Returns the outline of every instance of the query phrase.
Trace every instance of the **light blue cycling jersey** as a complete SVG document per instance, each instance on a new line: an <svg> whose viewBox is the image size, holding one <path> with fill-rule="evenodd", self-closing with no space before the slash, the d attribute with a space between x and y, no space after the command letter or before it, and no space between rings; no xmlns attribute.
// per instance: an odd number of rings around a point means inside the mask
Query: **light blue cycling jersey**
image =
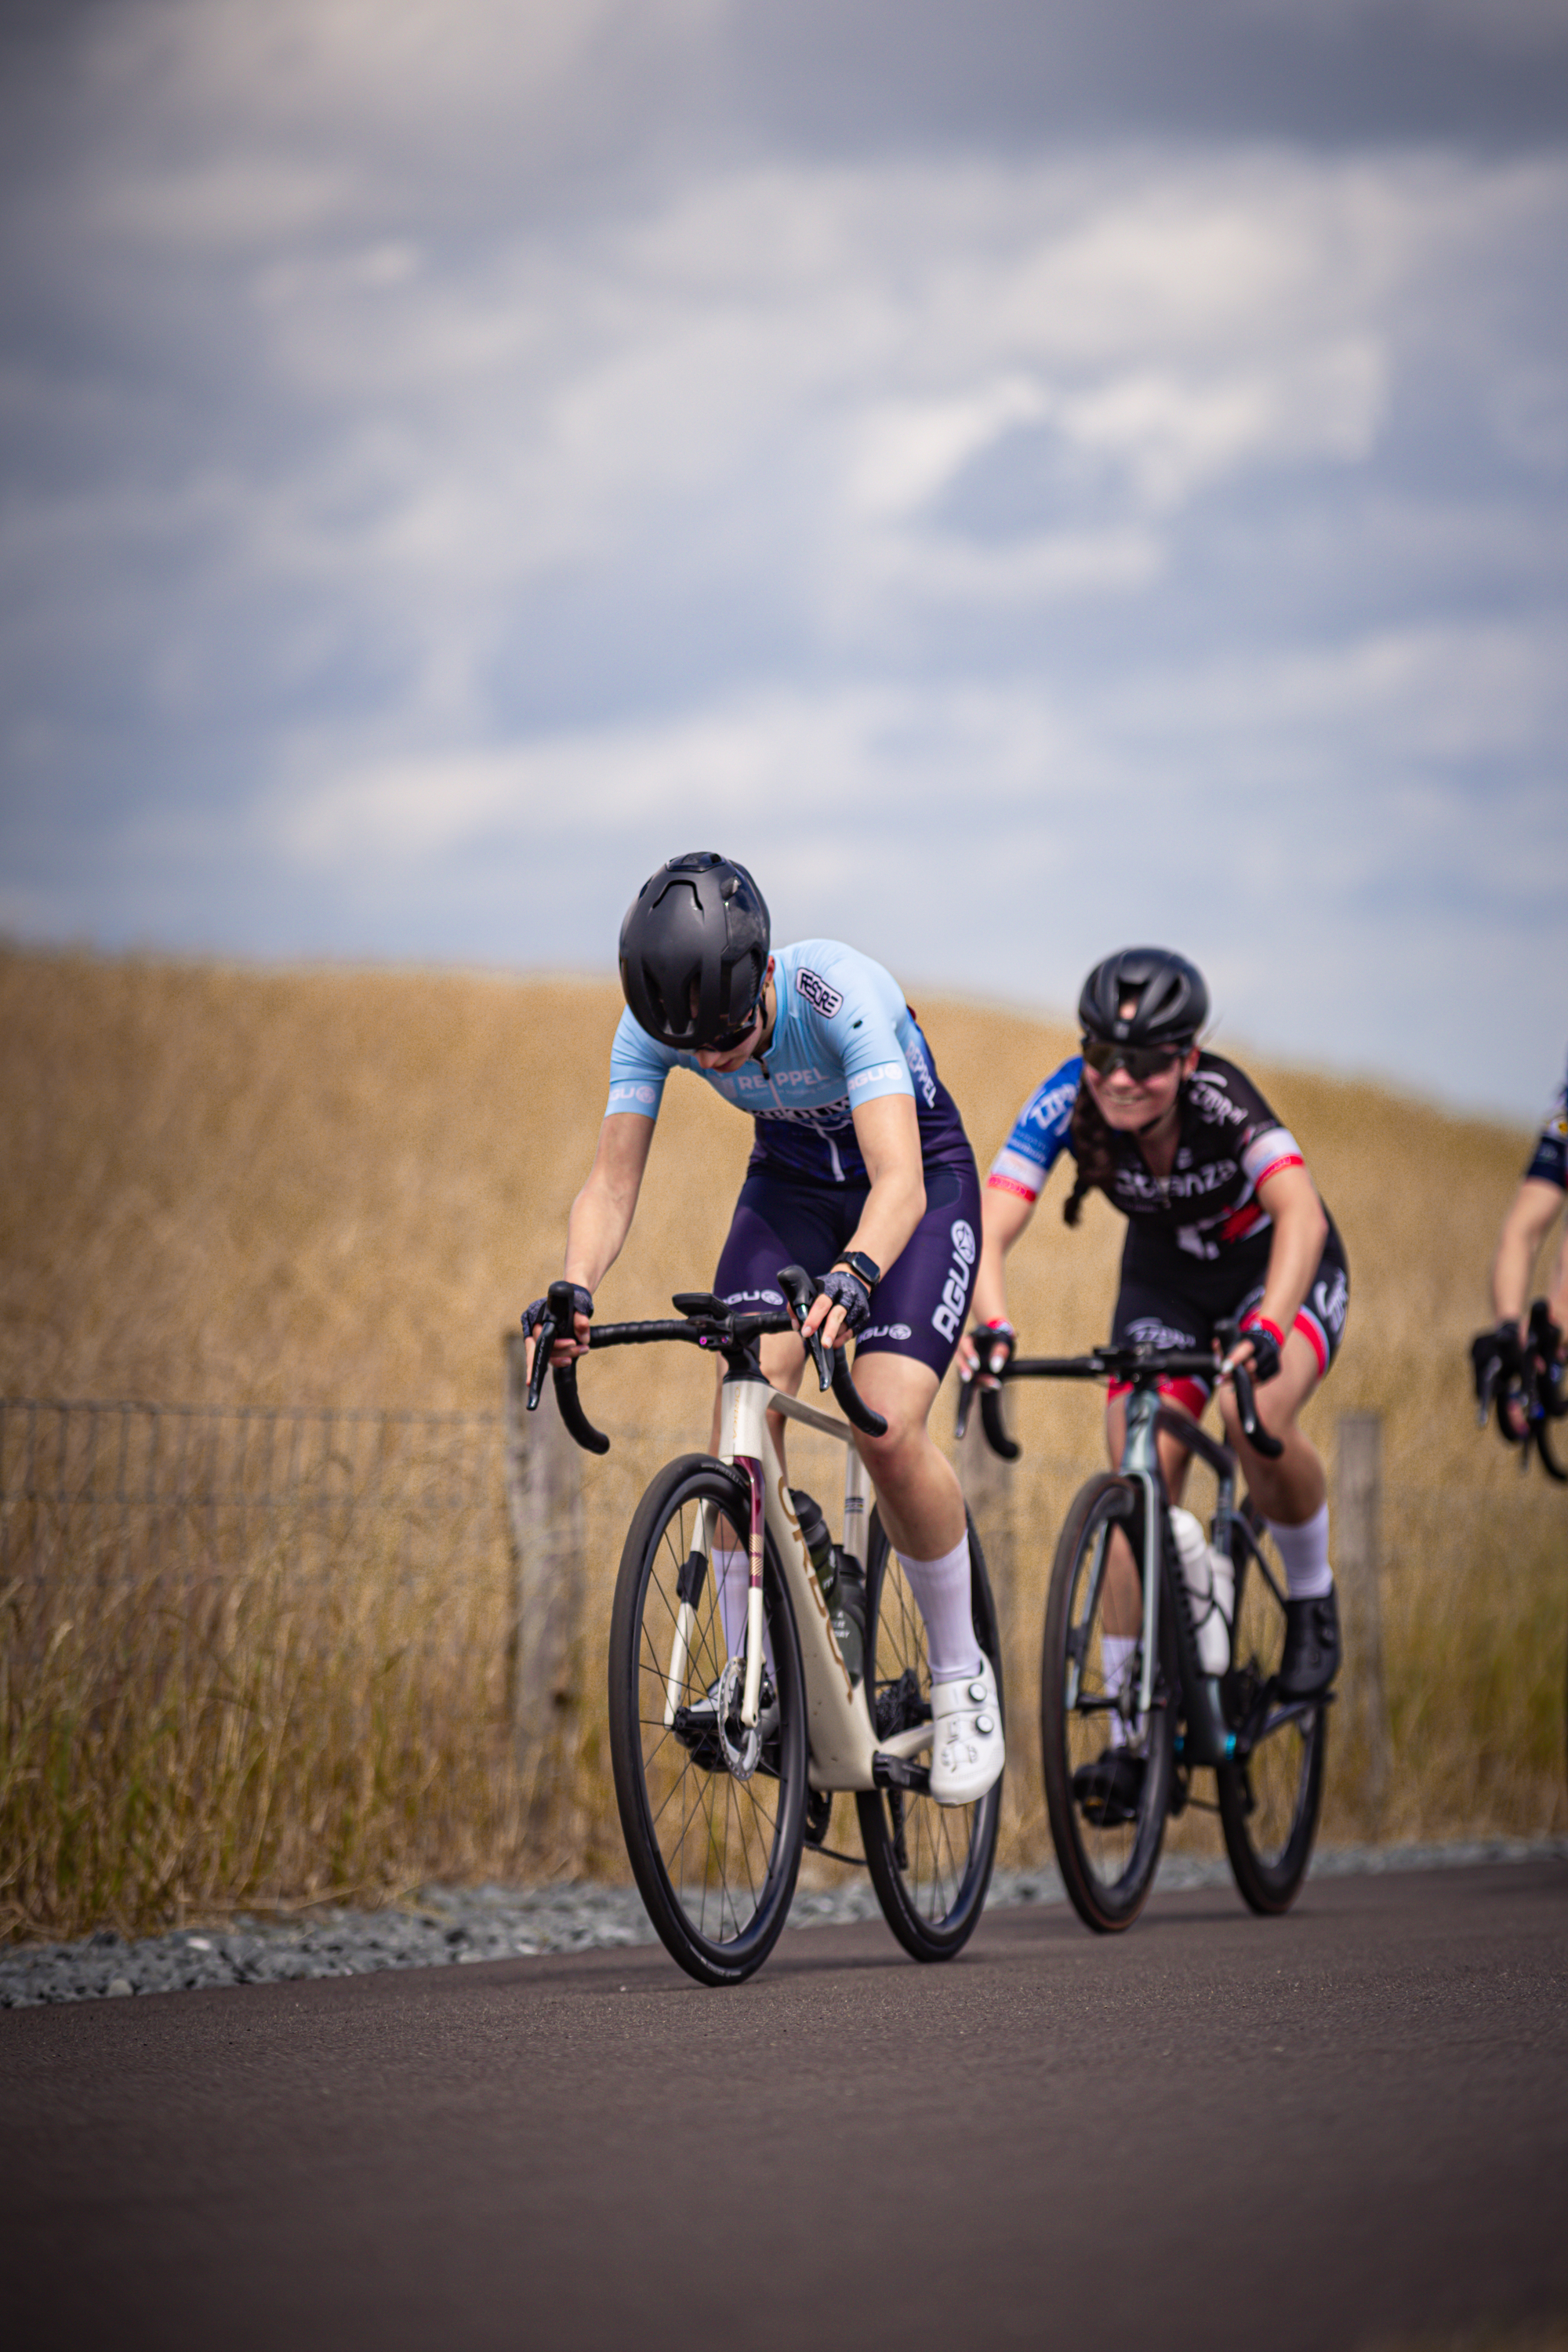
<svg viewBox="0 0 1568 2352"><path fill-rule="evenodd" d="M843 944L816 939L775 950L776 1019L768 1051L730 1075L700 1069L694 1054L665 1046L642 1030L628 1008L622 1015L613 1045L606 1114L627 1113L657 1119L667 1076L677 1067L691 1070L757 1123L751 1167L813 1183L868 1186L870 1181L854 1133L853 1109L882 1096L903 1095L915 1099L924 1164L969 1161L970 1149L956 1107L938 1077L925 1041L898 984L881 965Z"/></svg>

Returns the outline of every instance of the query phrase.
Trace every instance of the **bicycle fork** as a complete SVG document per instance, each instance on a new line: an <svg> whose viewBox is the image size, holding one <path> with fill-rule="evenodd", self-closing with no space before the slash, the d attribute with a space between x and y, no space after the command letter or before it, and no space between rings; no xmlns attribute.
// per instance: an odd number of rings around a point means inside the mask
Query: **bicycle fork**
<svg viewBox="0 0 1568 2352"><path fill-rule="evenodd" d="M1154 1433L1159 1398L1153 1390L1138 1390L1129 1398L1126 1438L1121 1466L1122 1475L1137 1479L1143 1489L1143 1613L1142 1669L1138 1702L1140 1722L1146 1723L1152 1706L1163 1570L1162 1540L1165 1501ZM1217 1677L1204 1675L1197 1661L1195 1639L1190 1622L1177 1624L1175 1633L1182 1661L1183 1695L1187 1706L1186 1757L1194 1764L1215 1766L1233 1760L1237 1740L1225 1722ZM1222 1481L1215 1528L1227 1537L1233 1497L1229 1484Z"/></svg>
<svg viewBox="0 0 1568 2352"><path fill-rule="evenodd" d="M746 1654L740 1713L742 1725L752 1729L759 1718L764 1646L763 1570L765 1528L771 1528L794 1606L806 1687L813 1786L847 1789L871 1789L877 1744L870 1709L868 1675L854 1683L832 1633L826 1600L805 1548L765 1419L772 1411L816 1428L846 1444L843 1549L866 1568L869 1479L844 1422L772 1388L762 1376L740 1370L725 1378L721 1401L721 1457L744 1476L749 1490ZM699 1511L691 1553L676 1580L679 1601L667 1678L664 1719L671 1727L681 1705L696 1631L696 1604L711 1557L718 1506L703 1501ZM900 1735L888 1746L901 1763L906 1748L931 1745L928 1727L913 1735Z"/></svg>

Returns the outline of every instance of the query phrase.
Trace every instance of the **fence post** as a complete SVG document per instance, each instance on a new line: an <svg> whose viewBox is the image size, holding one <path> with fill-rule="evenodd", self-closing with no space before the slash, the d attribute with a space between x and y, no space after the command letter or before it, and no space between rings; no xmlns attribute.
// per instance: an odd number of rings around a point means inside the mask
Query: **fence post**
<svg viewBox="0 0 1568 2352"><path fill-rule="evenodd" d="M1373 1822L1381 1816L1388 1783L1390 1746L1384 1676L1380 1606L1381 1418L1374 1413L1343 1415L1338 1423L1335 1556L1342 1613L1345 1667L1342 1704L1352 1745L1364 1759L1364 1800Z"/></svg>
<svg viewBox="0 0 1568 2352"><path fill-rule="evenodd" d="M505 1467L514 1569L513 1614L508 1657L509 1711L515 1757L531 1828L542 1831L550 1813L552 1780L572 1762L572 1677L583 1586L584 1522L582 1454L562 1423L549 1381L534 1414L526 1412L526 1354L524 1334L516 1330L506 1335Z"/></svg>
<svg viewBox="0 0 1568 2352"><path fill-rule="evenodd" d="M1017 1678L1011 1672L1016 1628L1014 1623L1016 1598L1014 1508L1014 1466L994 1453L984 1437L977 1398L959 1453L958 1470L963 1496L977 1527L995 1601L1005 1659L997 1662L1006 1688L1013 1688Z"/></svg>

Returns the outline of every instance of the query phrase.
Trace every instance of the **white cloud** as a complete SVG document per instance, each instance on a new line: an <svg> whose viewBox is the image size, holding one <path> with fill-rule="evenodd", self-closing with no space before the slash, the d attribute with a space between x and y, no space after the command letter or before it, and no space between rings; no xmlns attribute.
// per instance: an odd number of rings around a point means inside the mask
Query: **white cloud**
<svg viewBox="0 0 1568 2352"><path fill-rule="evenodd" d="M1561 1027L1564 557L1568 359L1555 287L1568 213L1568 156L1121 141L1094 149L769 142L689 95L724 83L724 0L141 0L91 19L85 135L63 177L39 167L34 326L0 374L0 415L23 460L0 532L6 642L9 906L24 925L245 946L470 952L486 908L543 892L539 953L565 876L616 869L591 919L613 927L625 877L697 836L750 835L802 922L821 923L823 874L849 873L843 923L918 975L1062 1003L1108 936L1187 920L1257 1034L1330 1055L1353 1028L1371 1057L1442 1083L1453 1041L1436 977L1477 956L1478 1040L1497 1022L1500 938L1534 975L1519 1054Z"/></svg>

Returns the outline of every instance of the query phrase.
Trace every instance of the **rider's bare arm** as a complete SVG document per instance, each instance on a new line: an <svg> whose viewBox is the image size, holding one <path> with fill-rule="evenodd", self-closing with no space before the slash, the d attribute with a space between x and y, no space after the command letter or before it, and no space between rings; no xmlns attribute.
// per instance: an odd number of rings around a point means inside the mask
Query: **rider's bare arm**
<svg viewBox="0 0 1568 2352"><path fill-rule="evenodd" d="M1315 1186L1304 1165L1283 1166L1259 1184L1257 1198L1272 1221L1272 1236L1265 1291L1258 1310L1260 1318L1289 1337L1315 1276L1329 1233L1329 1223ZM1233 1360L1245 1360L1250 1348L1236 1349Z"/></svg>
<svg viewBox="0 0 1568 2352"><path fill-rule="evenodd" d="M846 1247L867 1254L885 1272L897 1261L926 1212L921 1142L913 1096L891 1093L856 1106L852 1114L855 1134L871 1184L858 1224ZM807 1318L806 1330L824 1329L825 1345L837 1346L843 1330L843 1309L819 1297ZM814 1266L807 1270L819 1275L826 1269Z"/></svg>
<svg viewBox="0 0 1568 2352"><path fill-rule="evenodd" d="M637 1114L615 1113L603 1119L593 1166L570 1211L563 1276L593 1293L620 1253L631 1227L654 1131L654 1120ZM576 1316L574 1341L556 1340L551 1361L563 1364L585 1352L589 1326L586 1317Z"/></svg>
<svg viewBox="0 0 1568 2352"><path fill-rule="evenodd" d="M1496 1320L1522 1322L1527 1311L1531 1276L1537 1255L1565 1200L1561 1186L1537 1177L1524 1178L1502 1225L1492 1270L1492 1297ZM1568 1240L1566 1236L1554 1276L1550 1302L1554 1319L1562 1326L1568 1308Z"/></svg>
<svg viewBox="0 0 1568 2352"><path fill-rule="evenodd" d="M1036 1200L994 1184L984 1190L982 1212L982 1247L972 1301L973 1318L980 1325L1009 1321L1005 1276L1005 1259L1031 1220L1037 1204ZM978 1360L973 1339L965 1333L960 1340L958 1353L961 1369L972 1374Z"/></svg>

